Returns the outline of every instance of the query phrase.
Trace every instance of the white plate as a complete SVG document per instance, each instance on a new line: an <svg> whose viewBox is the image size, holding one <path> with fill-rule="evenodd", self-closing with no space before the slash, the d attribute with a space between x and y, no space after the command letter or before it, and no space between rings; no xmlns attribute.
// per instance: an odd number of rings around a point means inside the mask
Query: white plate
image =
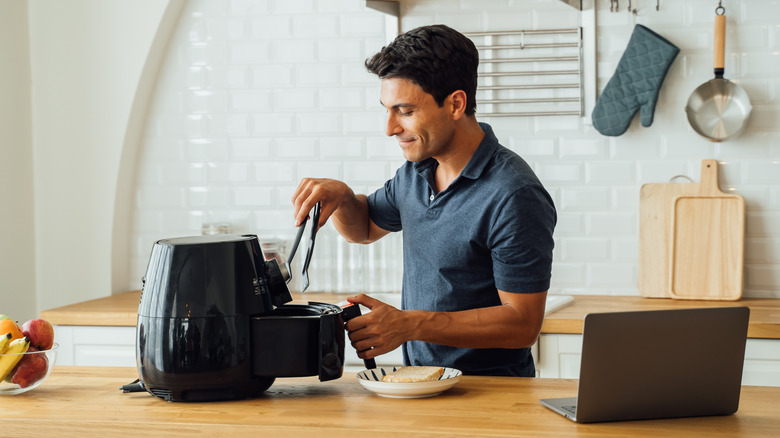
<svg viewBox="0 0 780 438"><path fill-rule="evenodd" d="M398 367L384 368L368 369L357 373L358 380L363 387L381 396L395 398L418 398L435 396L452 387L458 382L462 373L460 370L445 367L443 375L436 381L402 383L392 382L385 382L381 381L382 377L387 374L396 370Z"/></svg>

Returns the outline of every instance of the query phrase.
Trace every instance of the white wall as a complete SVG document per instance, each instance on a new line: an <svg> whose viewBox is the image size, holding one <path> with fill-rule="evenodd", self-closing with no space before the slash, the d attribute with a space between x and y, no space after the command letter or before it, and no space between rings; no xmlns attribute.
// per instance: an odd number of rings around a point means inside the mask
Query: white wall
<svg viewBox="0 0 780 438"><path fill-rule="evenodd" d="M108 295L112 290L112 236L119 177L123 165L134 166L135 162L121 160L127 139L134 139L126 131L132 119L131 114L156 32L171 1L148 0L129 2L121 0L76 0L64 2L53 0L36 0L29 3L30 65L32 84L32 154L34 166L35 244L37 309L41 310Z"/></svg>
<svg viewBox="0 0 780 438"><path fill-rule="evenodd" d="M36 311L35 288L33 210L33 158L31 136L30 81L27 7L25 2L9 1L0 1L0 82L0 313L22 322L34 316Z"/></svg>
<svg viewBox="0 0 780 438"><path fill-rule="evenodd" d="M365 8L362 0L302 1L190 1L172 43L150 111L140 159L133 233L135 242L131 277L141 278L155 239L199 233L203 222L220 221L230 222L237 232L254 232L264 237L292 238L290 196L299 179L306 176L324 176L344 179L358 191L371 191L389 178L402 159L393 140L383 137L384 110L378 105L378 80L365 72L361 62L381 48L385 40L384 14ZM745 196L747 205L745 295L780 297L780 134L780 64L777 1L735 0L727 2L728 32L727 77L738 80L750 95L755 109L745 135L720 145L703 139L689 127L683 109L690 93L700 84L712 78L712 32L716 2L700 0L661 2L661 11L655 11L655 2L641 2L636 20L670 39L682 49L668 73L651 128L643 128L636 119L627 133L617 138L604 137L577 117L496 118L489 120L502 143L526 157L554 197L559 211L552 293L637 295L638 225L639 189L644 182L667 182L673 175L686 174L698 181L701 160L711 158L721 161L721 188ZM402 30L441 21L462 31L507 30L579 26L580 13L558 1L506 0L409 0L402 2ZM345 245L328 226L314 256L312 290L375 291L396 288L400 272L398 245L392 240L383 247ZM631 35L635 19L625 11L610 13L608 0L597 1L598 88L602 90L613 73Z"/></svg>

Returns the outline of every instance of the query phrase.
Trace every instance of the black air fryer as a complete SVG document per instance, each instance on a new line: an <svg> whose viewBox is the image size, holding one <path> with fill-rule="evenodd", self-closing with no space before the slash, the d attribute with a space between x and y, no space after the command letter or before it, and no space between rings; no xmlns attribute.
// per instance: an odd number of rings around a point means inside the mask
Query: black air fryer
<svg viewBox="0 0 780 438"><path fill-rule="evenodd" d="M289 277L288 266L280 266L275 259L265 261L256 235L220 235L187 237L161 240L154 245L146 274L138 312L136 355L141 386L155 396L170 401L203 401L247 398L257 396L269 388L277 377L318 376L323 381L342 377L345 340L341 308L334 305L311 302L305 305L288 304L292 299L286 284Z"/></svg>

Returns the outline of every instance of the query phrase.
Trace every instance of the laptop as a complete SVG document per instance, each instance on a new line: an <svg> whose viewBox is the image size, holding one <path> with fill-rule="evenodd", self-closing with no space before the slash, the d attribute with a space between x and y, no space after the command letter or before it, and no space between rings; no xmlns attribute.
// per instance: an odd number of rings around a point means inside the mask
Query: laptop
<svg viewBox="0 0 780 438"><path fill-rule="evenodd" d="M587 314L584 320L581 362L577 397L542 399L541 404L579 423L652 419L733 414L738 409L749 316L749 307L717 307L707 308L600 313Z"/></svg>

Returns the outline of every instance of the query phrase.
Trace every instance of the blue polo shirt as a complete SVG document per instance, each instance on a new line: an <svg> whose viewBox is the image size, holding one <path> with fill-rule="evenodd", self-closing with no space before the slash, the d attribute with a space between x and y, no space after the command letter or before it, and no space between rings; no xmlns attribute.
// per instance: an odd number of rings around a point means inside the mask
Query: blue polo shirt
<svg viewBox="0 0 780 438"><path fill-rule="evenodd" d="M553 201L532 170L520 156L499 144L489 124L479 123L486 135L461 174L442 192L435 194L434 175L438 162L432 158L419 162L406 162L384 186L367 197L370 217L379 227L392 232L403 230L403 274L402 309L448 312L501 305L497 289L515 293L533 293L547 291L550 285L554 230L556 215ZM473 375L535 376L535 370L530 349L480 349L458 348L418 341L409 341L402 346L406 365L432 365L452 367Z"/></svg>

